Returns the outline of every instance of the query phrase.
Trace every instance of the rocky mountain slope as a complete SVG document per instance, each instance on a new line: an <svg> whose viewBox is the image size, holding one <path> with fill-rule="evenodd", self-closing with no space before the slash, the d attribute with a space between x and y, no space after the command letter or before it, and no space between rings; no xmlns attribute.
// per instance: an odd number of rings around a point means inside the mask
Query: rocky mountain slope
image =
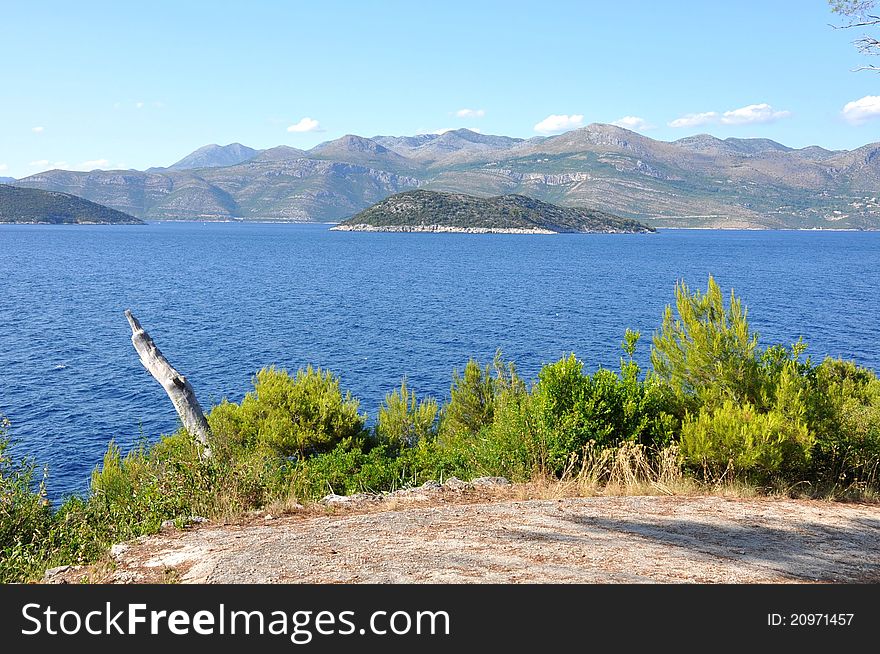
<svg viewBox="0 0 880 654"><path fill-rule="evenodd" d="M333 229L349 231L432 231L542 233L587 232L596 233L647 233L655 230L637 221L590 209L562 207L519 195L508 195L484 198L467 195L421 190L415 190L394 195L358 213Z"/></svg>
<svg viewBox="0 0 880 654"><path fill-rule="evenodd" d="M51 192L28 188L20 188L0 183L0 223L97 224L143 224L140 220L130 215L65 193Z"/></svg>
<svg viewBox="0 0 880 654"><path fill-rule="evenodd" d="M186 170L202 168L218 167L234 165L248 160L257 155L258 151L238 143L233 143L225 146L213 144L202 147L167 168L171 170Z"/></svg>
<svg viewBox="0 0 880 654"><path fill-rule="evenodd" d="M285 146L259 152L249 159L229 165L139 171L45 172L14 182L19 186L71 193L149 219L259 219L305 221L339 221L395 193L418 188L488 197L515 193L564 206L586 206L659 226L763 228L880 228L880 142L849 151L831 151L815 146L796 150L766 139L720 139L704 134L670 142L659 141L612 125L595 124L556 136L521 139L479 134L466 130L408 137L377 136L371 139L349 135L304 151ZM195 152L181 162L198 160Z"/></svg>

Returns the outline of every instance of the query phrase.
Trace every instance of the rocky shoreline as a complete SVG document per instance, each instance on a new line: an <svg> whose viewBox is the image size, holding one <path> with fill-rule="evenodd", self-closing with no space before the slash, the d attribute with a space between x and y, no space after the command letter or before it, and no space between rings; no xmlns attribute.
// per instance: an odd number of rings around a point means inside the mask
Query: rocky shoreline
<svg viewBox="0 0 880 654"><path fill-rule="evenodd" d="M339 224L330 229L334 231L390 232L412 232L445 233L494 234L555 234L559 232L538 228L534 229L512 228L457 227L434 224L430 225L404 225L394 226L388 225L350 224Z"/></svg>

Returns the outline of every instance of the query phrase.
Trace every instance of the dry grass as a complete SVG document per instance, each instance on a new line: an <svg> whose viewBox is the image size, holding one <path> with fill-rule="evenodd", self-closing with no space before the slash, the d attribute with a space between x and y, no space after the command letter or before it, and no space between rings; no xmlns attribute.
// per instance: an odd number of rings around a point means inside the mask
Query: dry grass
<svg viewBox="0 0 880 654"><path fill-rule="evenodd" d="M880 494L861 488L840 489L821 495L807 482L765 487L726 474L712 481L700 480L687 473L682 466L678 446L672 445L658 451L653 451L638 443L624 443L615 447L586 447L580 457L574 456L561 478L538 472L528 482L488 488L474 488L458 492L441 492L431 496L425 504L448 503L475 503L505 500L534 500L608 496L678 496L689 497L708 495L729 498L777 497L799 499L805 498L841 501L880 502ZM393 511L413 507L414 501L405 497L385 496L378 500L354 502L350 505L328 505L315 500L300 500L292 495L274 500L259 510L243 511L232 503L217 502L208 514L215 524L251 524L282 516L307 518L322 515L326 516Z"/></svg>
<svg viewBox="0 0 880 654"><path fill-rule="evenodd" d="M575 472L569 470L563 477L563 482L572 481L583 495L689 495L698 492L698 485L682 473L677 446L670 446L652 455L643 445L636 443L625 443L615 448L586 447L581 460L580 468Z"/></svg>
<svg viewBox="0 0 880 654"><path fill-rule="evenodd" d="M640 444L625 443L619 447L609 448L589 447L585 449L577 467L573 464L566 470L561 479L539 474L528 483L516 485L519 499L557 499L569 497L612 496L691 496L706 495L731 498L777 497L799 499L822 499L828 501L880 502L880 494L864 487L839 489L820 494L807 482L763 486L729 475L710 481L698 479L686 473L681 464L678 447L674 444L654 453Z"/></svg>

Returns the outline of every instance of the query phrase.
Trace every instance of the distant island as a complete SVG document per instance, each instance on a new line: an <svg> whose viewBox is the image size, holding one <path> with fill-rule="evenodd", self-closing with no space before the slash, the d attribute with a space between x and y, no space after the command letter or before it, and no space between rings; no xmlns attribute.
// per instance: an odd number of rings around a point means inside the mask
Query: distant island
<svg viewBox="0 0 880 654"><path fill-rule="evenodd" d="M592 209L572 207L562 207L521 195L514 194L483 198L464 194L417 190L395 194L358 213L331 229L341 231L432 232L543 234L570 233L648 233L657 230L635 220Z"/></svg>
<svg viewBox="0 0 880 654"><path fill-rule="evenodd" d="M47 191L31 188L23 188L0 184L0 223L47 224L145 224L140 219L123 212L65 193Z"/></svg>

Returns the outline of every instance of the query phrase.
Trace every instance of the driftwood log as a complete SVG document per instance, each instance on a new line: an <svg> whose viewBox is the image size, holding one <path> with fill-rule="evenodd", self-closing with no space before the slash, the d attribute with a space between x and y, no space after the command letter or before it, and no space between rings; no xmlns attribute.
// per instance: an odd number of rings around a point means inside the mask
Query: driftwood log
<svg viewBox="0 0 880 654"><path fill-rule="evenodd" d="M171 400L185 429L201 442L205 456L211 456L208 441L210 429L201 407L188 380L170 365L149 335L127 308L124 313L132 329L131 340L143 366L162 386Z"/></svg>

